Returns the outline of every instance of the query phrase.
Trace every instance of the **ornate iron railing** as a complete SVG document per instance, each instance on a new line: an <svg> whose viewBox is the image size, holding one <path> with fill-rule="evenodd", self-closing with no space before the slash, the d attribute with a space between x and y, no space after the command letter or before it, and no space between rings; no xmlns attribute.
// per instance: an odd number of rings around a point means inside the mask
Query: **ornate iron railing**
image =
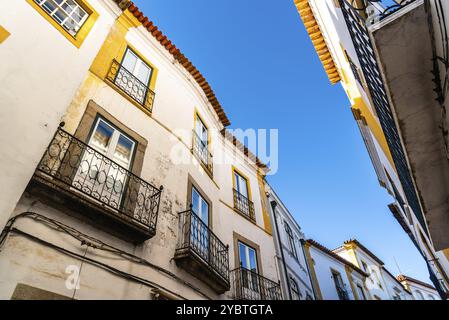
<svg viewBox="0 0 449 320"><path fill-rule="evenodd" d="M234 208L240 213L255 223L254 205L252 201L251 201L246 197L240 193L235 189L233 189L234 201Z"/></svg>
<svg viewBox="0 0 449 320"><path fill-rule="evenodd" d="M337 293L340 300L350 300L349 295L349 294L346 288L341 286L342 285L336 285Z"/></svg>
<svg viewBox="0 0 449 320"><path fill-rule="evenodd" d="M253 271L242 267L240 267L231 271L231 287L233 298L236 300L282 300L280 284L268 279Z"/></svg>
<svg viewBox="0 0 449 320"><path fill-rule="evenodd" d="M191 250L203 260L210 268L221 276L225 281L229 283L229 246L224 245L220 240L204 222L196 215L191 207L189 210L179 213L180 223L180 237L177 249L178 252L184 252L187 250Z"/></svg>
<svg viewBox="0 0 449 320"><path fill-rule="evenodd" d="M378 21L384 19L404 7L416 1L417 0L398 0L394 1L376 0L363 0L357 3L353 0L346 0L353 11L357 11L361 15L367 15L371 14L370 18L374 20L371 22ZM373 7L375 12L369 12L369 6Z"/></svg>
<svg viewBox="0 0 449 320"><path fill-rule="evenodd" d="M69 190L87 196L101 205L113 210L120 216L148 227L150 232L155 234L161 195L163 187L158 188L143 180L83 142L59 127L37 167L37 171L43 173L64 184Z"/></svg>
<svg viewBox="0 0 449 320"><path fill-rule="evenodd" d="M384 133L401 183L410 206L413 210L421 225L427 234L426 225L410 172L406 159L405 152L402 146L399 133L393 115L392 110L378 64L368 28L365 23L364 19L352 5L346 0L340 0L341 8L358 57L363 74Z"/></svg>
<svg viewBox="0 0 449 320"><path fill-rule="evenodd" d="M107 75L107 79L135 101L141 105L150 112L152 112L155 94L151 89L117 61L114 59Z"/></svg>
<svg viewBox="0 0 449 320"><path fill-rule="evenodd" d="M210 175L213 175L213 157L211 153L210 154L208 145L203 142L196 131L194 129L193 131L192 152L195 154L206 168Z"/></svg>

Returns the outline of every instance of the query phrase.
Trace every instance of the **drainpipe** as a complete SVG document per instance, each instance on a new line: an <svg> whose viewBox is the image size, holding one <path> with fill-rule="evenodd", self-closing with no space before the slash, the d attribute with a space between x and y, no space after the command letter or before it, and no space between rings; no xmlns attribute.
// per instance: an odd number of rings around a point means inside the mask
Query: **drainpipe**
<svg viewBox="0 0 449 320"><path fill-rule="evenodd" d="M275 210L277 205L276 201L272 201L270 202L274 220L277 235L278 243L281 253L281 257L284 271L287 285L288 293L290 300L293 300L291 291L290 286L290 281L289 281L287 269L284 254L284 252L281 240L276 216L276 212Z"/></svg>
<svg viewBox="0 0 449 320"><path fill-rule="evenodd" d="M304 257L306 266L307 267L307 271L309 276L310 284L311 284L314 297L315 301L317 299L316 296L316 289L312 278L311 277L310 269L309 264L309 262L306 255L305 246L305 241L306 240L302 239L300 241Z"/></svg>

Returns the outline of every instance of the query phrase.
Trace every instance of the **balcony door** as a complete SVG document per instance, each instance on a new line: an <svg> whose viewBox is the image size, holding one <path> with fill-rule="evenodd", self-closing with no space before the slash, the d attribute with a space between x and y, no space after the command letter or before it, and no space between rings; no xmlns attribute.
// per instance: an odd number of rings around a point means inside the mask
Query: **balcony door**
<svg viewBox="0 0 449 320"><path fill-rule="evenodd" d="M235 188L238 193L247 199L249 199L248 190L248 185L247 180L238 173L234 171L235 184Z"/></svg>
<svg viewBox="0 0 449 320"><path fill-rule="evenodd" d="M195 126L195 131L197 138L197 146L199 155L204 164L208 165L208 130L207 128L199 117L200 116L197 116Z"/></svg>
<svg viewBox="0 0 449 320"><path fill-rule="evenodd" d="M257 253L255 249L241 242L238 242L239 258L240 265L242 269L241 274L241 283L244 296L251 297L256 299L260 299L261 297L259 285L258 269L257 262Z"/></svg>
<svg viewBox="0 0 449 320"><path fill-rule="evenodd" d="M191 245L207 262L209 259L209 204L196 188L192 186L191 202L192 206L192 210L195 215L192 215L191 226Z"/></svg>
<svg viewBox="0 0 449 320"><path fill-rule="evenodd" d="M120 69L117 75L116 84L131 95L136 100L140 103L144 104L153 70L150 66L146 63L134 52L129 47L126 51L122 61Z"/></svg>
<svg viewBox="0 0 449 320"><path fill-rule="evenodd" d="M120 209L123 194L135 147L135 142L103 119L99 117L95 123L88 144L92 149L85 150L82 156L78 170L72 182L75 187L88 193L95 198L107 203L113 208Z"/></svg>

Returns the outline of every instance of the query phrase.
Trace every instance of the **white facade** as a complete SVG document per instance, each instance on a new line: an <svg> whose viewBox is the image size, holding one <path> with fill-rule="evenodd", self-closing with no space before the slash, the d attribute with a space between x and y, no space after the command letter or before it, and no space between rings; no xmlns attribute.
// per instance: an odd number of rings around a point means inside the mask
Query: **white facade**
<svg viewBox="0 0 449 320"><path fill-rule="evenodd" d="M427 231L428 227L424 217L418 219L421 213L412 211L413 205L409 198L418 199L414 195L414 183L407 180L408 192L404 190L397 167L399 163L406 166L402 169L402 181L406 180L411 171L405 159L408 155L402 156L397 152L393 153L390 145L397 143L402 147L403 141L393 141L393 135L390 131L388 140L384 131L387 117L379 118L378 108L379 102L389 98L378 98L376 107L375 98L370 90L369 83L366 73L369 69L361 64L360 50L367 49L365 42L362 49L356 50L353 39L346 22L342 7L347 1L321 0L294 0L317 51L330 78L333 83L340 82L348 96L351 108L362 135L380 183L393 198L394 203L390 207L395 217L408 234L428 264L435 282L439 284L443 291L449 292L449 255L447 250L435 250ZM370 61L377 58L375 49L368 48L365 54L374 53L374 58L365 56L363 61ZM371 35L362 35L364 41L373 40ZM407 97L407 93L398 94L394 97ZM419 200L415 200L415 208L420 208ZM379 30L381 26L372 25L373 30ZM352 22L354 26L365 22ZM392 70L397 65L392 60ZM401 46L391 45L392 50ZM416 5L420 5L423 1L416 1ZM419 101L419 97L415 97L412 101ZM410 40L419 46L418 41ZM324 50L328 50L328 54L323 54ZM426 70L426 74L430 75L430 70ZM396 35L389 34L390 39ZM312 21L317 25L312 27ZM385 76L381 74L380 81ZM399 41L402 37L395 37ZM412 31L411 38L415 37ZM384 42L389 44L385 37ZM409 8L415 7L413 3ZM409 69L406 74L411 74ZM402 58L395 56L397 60ZM419 66L419 62L414 65ZM428 101L433 99L424 99Z"/></svg>
<svg viewBox="0 0 449 320"><path fill-rule="evenodd" d="M305 239L303 232L295 219L282 202L271 186L267 184L266 188L274 240L275 244L278 269L281 276L281 281L284 299L299 300L314 299L313 285L310 278L306 257L302 243Z"/></svg>
<svg viewBox="0 0 449 320"><path fill-rule="evenodd" d="M314 286L318 300L369 300L370 296L365 286L365 282L366 274L361 270L356 267L349 262L335 254L333 252L312 240L307 240L305 245L308 256L308 262L311 269L311 275L314 282Z"/></svg>
<svg viewBox="0 0 449 320"><path fill-rule="evenodd" d="M0 211L8 213L0 222L4 224L9 217L11 228L1 242L0 261L0 299L20 298L20 285L35 289L40 297L47 294L76 299L152 299L156 298L217 299L241 298L245 295L261 299L281 298L261 296L261 288L248 288L252 283L238 283L234 279L239 269L230 275L230 288L217 290L210 283L209 275L196 273L189 269L194 258L182 266L178 256L184 235L181 214L193 201L193 188L197 191L208 205L206 225L212 231L202 243L206 248L217 238L227 249L227 262L221 260L225 251L214 252L220 257L220 266L235 270L243 264L239 248L243 244L254 250L256 257L243 262L274 292L280 283L264 190L265 168L219 133L224 127L223 116L211 104L202 86L162 43L167 43L149 32L149 21L143 19L135 6L123 11L112 1L85 0L98 12L98 18L79 50L55 29L53 25L25 1L17 1L0 10L2 25L12 33L0 47L0 57L13 63L0 66L1 78L10 78L2 88L2 124L2 149L12 151L2 153L3 169L4 185L10 185L0 199ZM98 132L94 124L101 118L118 132L136 142L130 162L129 175L157 187L164 186L158 203L156 232L143 241L131 241L121 235L127 232L122 217L118 227L110 228L99 219L88 216L85 210L72 204L73 197L82 198L82 205L100 212L98 201L111 204L110 200L94 200L75 190L74 184L62 193L60 189L43 192L41 188L53 187L54 177L43 176L35 171L60 122L64 122L63 129L86 145ZM125 61L126 47L154 70L147 86L156 93L150 113L108 77L113 60ZM199 118L206 125L210 134L207 151L213 154L213 174L193 155L195 126ZM238 209L234 193L236 172L247 180L247 198L241 198L247 211ZM79 284L71 285L67 281L79 275ZM120 200L126 201L130 195L120 194ZM36 26L32 29L23 27L31 22ZM207 259L215 258L212 253L206 253Z"/></svg>
<svg viewBox="0 0 449 320"><path fill-rule="evenodd" d="M88 2L99 15L94 26L80 48L76 47L55 29L30 5L30 1L1 1L0 6L1 27L11 34L0 45L0 59L9 63L1 63L0 70L2 84L0 91L0 144L3 150L9 150L0 154L0 178L3 184L7 186L0 196L0 228L4 227L10 215L26 187L43 153L60 122L63 115L84 78L88 69L105 39L113 22L113 13L117 14L121 10L111 1L103 1L93 0ZM56 92L54 84L59 84Z"/></svg>
<svg viewBox="0 0 449 320"><path fill-rule="evenodd" d="M406 288L412 293L414 300L441 300L441 299L437 291L431 285L403 275L399 275L398 279L403 285Z"/></svg>
<svg viewBox="0 0 449 320"><path fill-rule="evenodd" d="M379 300L410 300L412 299L411 295L393 275L385 268L384 264L381 260L362 245L356 240L345 241L344 245L332 251L349 261L364 271L368 274L365 284L372 298Z"/></svg>

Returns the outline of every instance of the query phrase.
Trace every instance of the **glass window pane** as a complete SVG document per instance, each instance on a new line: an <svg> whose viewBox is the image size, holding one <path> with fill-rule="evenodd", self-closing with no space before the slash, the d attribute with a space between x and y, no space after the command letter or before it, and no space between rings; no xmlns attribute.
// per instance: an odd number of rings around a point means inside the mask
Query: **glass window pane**
<svg viewBox="0 0 449 320"><path fill-rule="evenodd" d="M128 169L131 161L132 154L134 147L134 142L129 139L123 135L120 135L114 154L114 160L127 169Z"/></svg>
<svg viewBox="0 0 449 320"><path fill-rule="evenodd" d="M192 188L192 200L191 198L192 204L192 209L194 213L198 215L199 213L199 197L200 197L198 192L197 192L195 188Z"/></svg>
<svg viewBox="0 0 449 320"><path fill-rule="evenodd" d="M257 266L256 253L254 249L250 248L247 249L249 249L250 269L251 270L255 272L257 272Z"/></svg>
<svg viewBox="0 0 449 320"><path fill-rule="evenodd" d="M94 147L99 151L105 154L106 154L109 147L114 130L114 129L105 123L104 121L100 120L98 123L97 127L92 137L91 142L90 144Z"/></svg>
<svg viewBox="0 0 449 320"><path fill-rule="evenodd" d="M202 198L201 205L202 203L202 208L201 212L202 214L201 218L203 222L207 225L208 225L208 215L209 211L207 202L203 199Z"/></svg>
<svg viewBox="0 0 449 320"><path fill-rule="evenodd" d="M68 14L72 13L73 10L79 6L72 0L68 0L61 6Z"/></svg>
<svg viewBox="0 0 449 320"><path fill-rule="evenodd" d="M137 62L138 58L137 57L132 51L128 49L124 58L122 62L122 66L130 72L133 73L136 67Z"/></svg>
<svg viewBox="0 0 449 320"><path fill-rule="evenodd" d="M249 269L249 268L246 257L246 246L239 242L239 255L241 266L244 268Z"/></svg>
<svg viewBox="0 0 449 320"><path fill-rule="evenodd" d="M147 86L148 86L151 74L151 70L152 71L145 63L141 62L141 64L137 74L136 75L136 76L141 82Z"/></svg>
<svg viewBox="0 0 449 320"><path fill-rule="evenodd" d="M47 0L46 2L42 4L42 6L44 9L46 11L51 14L57 7L58 6L54 3L55 2L51 0Z"/></svg>

